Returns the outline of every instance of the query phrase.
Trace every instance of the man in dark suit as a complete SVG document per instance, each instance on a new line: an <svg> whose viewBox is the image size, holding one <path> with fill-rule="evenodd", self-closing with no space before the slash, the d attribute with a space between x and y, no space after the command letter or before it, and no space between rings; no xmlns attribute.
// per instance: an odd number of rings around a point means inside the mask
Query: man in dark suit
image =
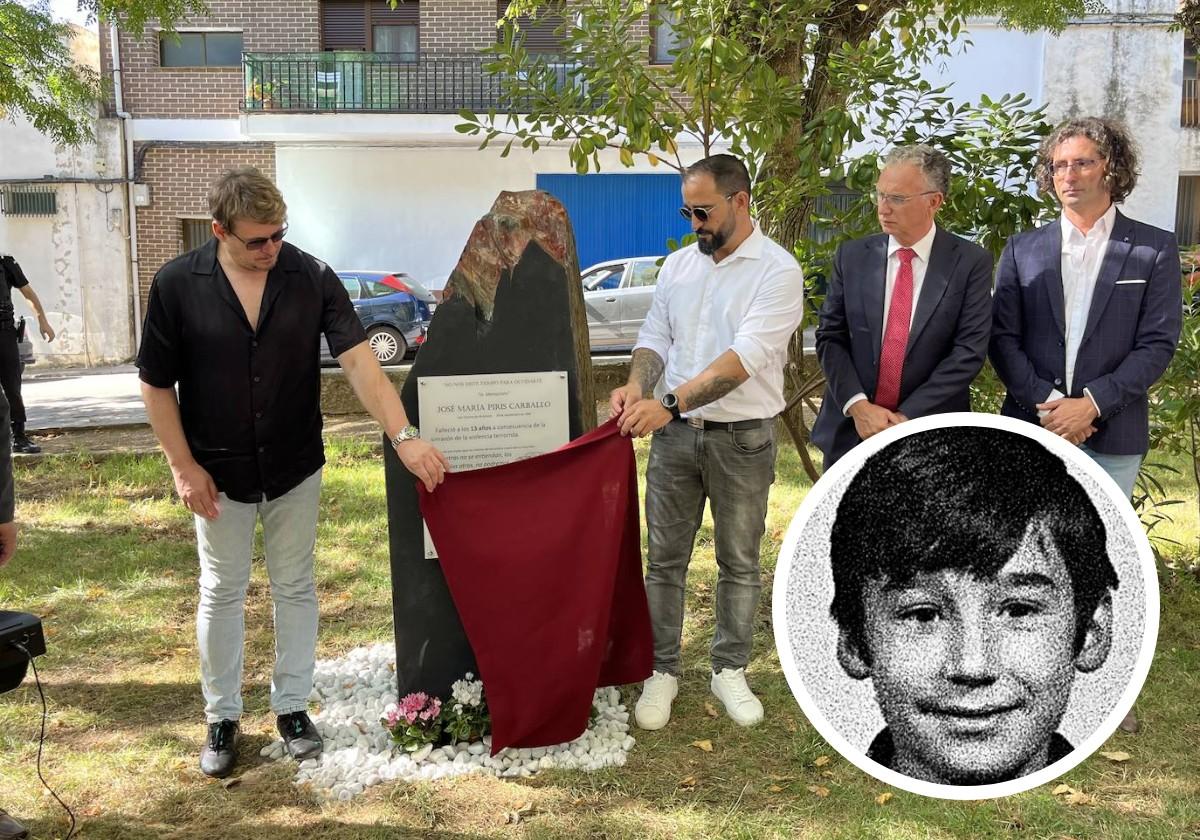
<svg viewBox="0 0 1200 840"><path fill-rule="evenodd" d="M1041 145L1037 178L1041 191L1054 191L1062 206L1062 217L1040 228L1013 236L1004 247L997 275L990 357L1008 392L1001 413L1034 422L1078 445L1101 465L1127 496L1131 496L1140 464L1149 447L1148 390L1168 367L1180 334L1182 316L1180 259L1174 234L1122 216L1115 208L1134 189L1137 177L1137 155L1125 129L1109 120L1086 118L1063 122Z"/></svg>
<svg viewBox="0 0 1200 840"><path fill-rule="evenodd" d="M882 233L842 244L835 255L832 275L816 334L816 352L828 384L811 437L823 453L826 469L861 441L905 419L946 412L970 410L969 385L983 365L989 339L992 257L983 248L938 228L933 220L949 189L950 164L943 154L925 145L894 148L884 160L875 195Z"/></svg>

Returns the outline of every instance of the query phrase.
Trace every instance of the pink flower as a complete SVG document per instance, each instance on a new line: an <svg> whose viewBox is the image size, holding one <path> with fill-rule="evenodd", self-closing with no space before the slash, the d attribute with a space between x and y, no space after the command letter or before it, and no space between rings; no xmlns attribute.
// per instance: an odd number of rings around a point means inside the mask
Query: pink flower
<svg viewBox="0 0 1200 840"><path fill-rule="evenodd" d="M441 703L440 699L432 698L426 708L419 713L420 719L427 721L435 719L440 714L441 708Z"/></svg>

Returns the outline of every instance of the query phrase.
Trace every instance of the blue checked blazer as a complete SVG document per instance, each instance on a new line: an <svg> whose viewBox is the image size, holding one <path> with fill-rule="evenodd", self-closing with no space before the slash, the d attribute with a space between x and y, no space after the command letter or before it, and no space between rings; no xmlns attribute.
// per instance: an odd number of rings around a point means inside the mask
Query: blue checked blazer
<svg viewBox="0 0 1200 840"><path fill-rule="evenodd" d="M1180 335L1182 317L1181 264L1174 234L1130 219L1118 212L1099 273L1077 358L1070 397L1080 397L1087 387L1101 413L1087 445L1097 452L1118 455L1146 454L1149 447L1148 390L1168 367ZM1044 226L1011 237L999 261L993 303L993 322L989 352L992 364L1008 389L1001 414L1038 423L1036 404L1044 402L1054 388L1066 393L1064 296L1061 269L1062 230L1058 219Z"/></svg>

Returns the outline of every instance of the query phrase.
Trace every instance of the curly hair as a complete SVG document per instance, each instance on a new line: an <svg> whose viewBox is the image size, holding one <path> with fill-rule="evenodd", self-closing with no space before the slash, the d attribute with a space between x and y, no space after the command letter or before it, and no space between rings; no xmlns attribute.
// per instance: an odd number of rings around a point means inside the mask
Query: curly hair
<svg viewBox="0 0 1200 840"><path fill-rule="evenodd" d="M1120 203L1130 194L1136 185L1138 176L1138 153L1132 137L1124 125L1114 120L1094 117L1086 117L1068 120L1057 127L1042 141L1037 158L1036 177L1039 190L1045 193L1054 193L1053 174L1051 167L1054 152L1060 144L1072 137L1085 137L1093 142L1104 161L1105 167L1104 179L1113 203Z"/></svg>

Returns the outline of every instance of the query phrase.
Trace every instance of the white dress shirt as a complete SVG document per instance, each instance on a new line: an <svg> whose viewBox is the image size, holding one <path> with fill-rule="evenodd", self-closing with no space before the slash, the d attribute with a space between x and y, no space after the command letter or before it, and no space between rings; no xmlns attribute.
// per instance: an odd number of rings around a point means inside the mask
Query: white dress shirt
<svg viewBox="0 0 1200 840"><path fill-rule="evenodd" d="M652 349L665 363L664 373L654 391L658 398L697 376L723 353L732 349L751 378L720 399L685 413L689 416L719 422L772 418L784 409L783 372L789 341L800 322L803 310L803 276L795 257L763 234L755 223L753 231L733 252L719 263L692 244L667 256L659 274L651 307L639 334L636 348Z"/></svg>
<svg viewBox="0 0 1200 840"><path fill-rule="evenodd" d="M915 254L912 261L913 287L909 320L910 329L923 283L928 267L930 255L937 228L934 223L925 235L911 246ZM888 256L885 280L883 319L881 328L885 331L900 265L899 250L904 247L894 237L889 235L888 240ZM867 398L865 393L861 392L848 399L843 408L843 414L848 416L850 407L857 402Z"/></svg>
<svg viewBox="0 0 1200 840"><path fill-rule="evenodd" d="M1062 233L1061 271L1064 295L1064 318L1066 331L1065 350L1065 369L1066 393L1070 393L1074 379L1074 368L1086 326L1097 279L1108 244L1116 215L1116 206L1112 204L1085 235L1063 214L1060 219ZM1066 394L1053 388L1046 401L1063 398ZM1084 392L1092 401L1098 415L1101 411L1085 387Z"/></svg>

